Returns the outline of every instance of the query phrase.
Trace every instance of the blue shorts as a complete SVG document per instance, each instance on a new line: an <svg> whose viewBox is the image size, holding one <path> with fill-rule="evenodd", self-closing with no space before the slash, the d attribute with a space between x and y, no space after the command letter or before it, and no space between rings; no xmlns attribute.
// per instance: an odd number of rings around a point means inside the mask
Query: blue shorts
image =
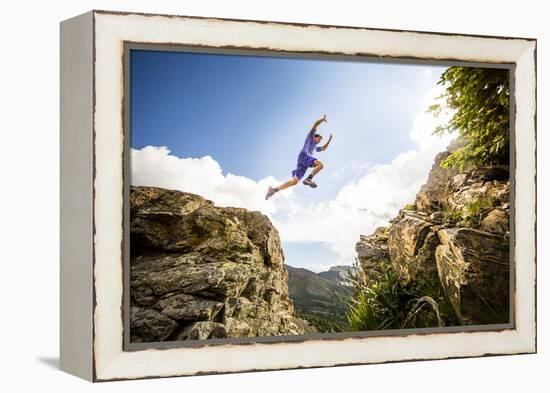
<svg viewBox="0 0 550 393"><path fill-rule="evenodd" d="M304 152L300 152L299 157L298 155L297 165L296 169L292 171L292 177L296 176L297 178L301 180L305 174L308 168L309 168L313 167L316 160L317 159L311 156L310 156Z"/></svg>

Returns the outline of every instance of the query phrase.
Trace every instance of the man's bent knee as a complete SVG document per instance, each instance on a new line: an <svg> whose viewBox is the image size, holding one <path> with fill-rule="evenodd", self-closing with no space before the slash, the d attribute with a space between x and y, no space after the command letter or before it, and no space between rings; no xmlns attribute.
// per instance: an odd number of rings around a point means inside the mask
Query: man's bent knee
<svg viewBox="0 0 550 393"><path fill-rule="evenodd" d="M290 183L293 185L294 185L298 184L298 180L299 181L297 177L296 176L292 178Z"/></svg>
<svg viewBox="0 0 550 393"><path fill-rule="evenodd" d="M320 169L322 169L324 166L322 162L318 160L316 160L314 164L314 166Z"/></svg>

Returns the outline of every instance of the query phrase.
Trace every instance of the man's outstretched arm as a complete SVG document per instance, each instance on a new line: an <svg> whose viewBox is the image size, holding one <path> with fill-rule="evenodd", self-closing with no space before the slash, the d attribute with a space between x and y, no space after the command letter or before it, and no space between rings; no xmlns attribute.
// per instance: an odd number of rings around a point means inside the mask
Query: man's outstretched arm
<svg viewBox="0 0 550 393"><path fill-rule="evenodd" d="M321 123L326 122L327 122L326 117L326 115L323 115L323 117L316 121L313 126L312 129L316 129Z"/></svg>
<svg viewBox="0 0 550 393"><path fill-rule="evenodd" d="M328 141L322 146L320 147L318 151L323 151L327 149L333 138L332 134L330 134L329 137Z"/></svg>

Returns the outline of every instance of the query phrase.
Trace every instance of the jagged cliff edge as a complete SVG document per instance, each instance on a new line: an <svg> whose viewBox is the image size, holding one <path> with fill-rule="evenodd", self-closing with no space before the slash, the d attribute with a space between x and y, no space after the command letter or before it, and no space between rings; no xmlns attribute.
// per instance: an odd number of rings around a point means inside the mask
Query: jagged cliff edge
<svg viewBox="0 0 550 393"><path fill-rule="evenodd" d="M509 168L505 166L466 168L462 172L441 168L440 163L460 146L455 140L444 152L437 155L426 182L416 196L414 203L403 208L387 227L377 228L373 234L361 237L356 246L359 264L359 272L365 284L375 282L382 274L381 263L388 262L400 281L405 285L418 279L440 285L447 300L451 305L458 322L463 325L509 323L510 275L509 247L510 243L509 220L510 215L509 190Z"/></svg>
<svg viewBox="0 0 550 393"><path fill-rule="evenodd" d="M284 335L293 335L316 332L306 321L295 317L293 304L288 295L288 278L278 233L267 217L258 212L250 212L245 209L216 207L213 203L197 195L154 187L131 187L130 200L130 299L130 333L132 342L147 342L198 339Z"/></svg>

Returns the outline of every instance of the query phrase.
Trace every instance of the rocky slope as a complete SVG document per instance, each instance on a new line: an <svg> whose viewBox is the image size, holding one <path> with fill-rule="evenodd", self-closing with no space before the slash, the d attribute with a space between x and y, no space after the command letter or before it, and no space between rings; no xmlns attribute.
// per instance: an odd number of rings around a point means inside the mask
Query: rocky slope
<svg viewBox="0 0 550 393"><path fill-rule="evenodd" d="M267 217L259 213L237 208L221 208L199 196L182 192L149 187L132 187L130 197L130 245L131 249L130 274L131 321L130 332L132 342L142 342L235 337L303 334L316 331L306 321L295 317L293 304L288 295L287 274L278 233Z"/></svg>
<svg viewBox="0 0 550 393"><path fill-rule="evenodd" d="M317 275L340 286L349 287L351 286L348 279L348 274L353 271L352 266L338 265L340 266L332 266L329 270L317 273Z"/></svg>
<svg viewBox="0 0 550 393"><path fill-rule="evenodd" d="M387 227L378 228L373 234L361 237L356 247L362 280L367 284L375 282L381 276L381 263L388 262L402 283L406 285L414 281L421 281L441 287L460 324L481 324L504 323L509 322L510 271L509 248L509 172L506 166L467 168L461 172L440 167L440 163L459 146L454 142L448 149L437 156L431 170L426 184L422 186L413 204L403 208Z"/></svg>
<svg viewBox="0 0 550 393"><path fill-rule="evenodd" d="M302 268L297 268L286 265L289 276L289 294L294 303L296 309L300 314L314 323L320 331L329 331L333 330L335 324L343 328L347 327L347 321L345 317L347 306L344 300L349 298L352 292L351 288L345 283L345 272L351 267L341 266L336 266L327 271L318 273Z"/></svg>

